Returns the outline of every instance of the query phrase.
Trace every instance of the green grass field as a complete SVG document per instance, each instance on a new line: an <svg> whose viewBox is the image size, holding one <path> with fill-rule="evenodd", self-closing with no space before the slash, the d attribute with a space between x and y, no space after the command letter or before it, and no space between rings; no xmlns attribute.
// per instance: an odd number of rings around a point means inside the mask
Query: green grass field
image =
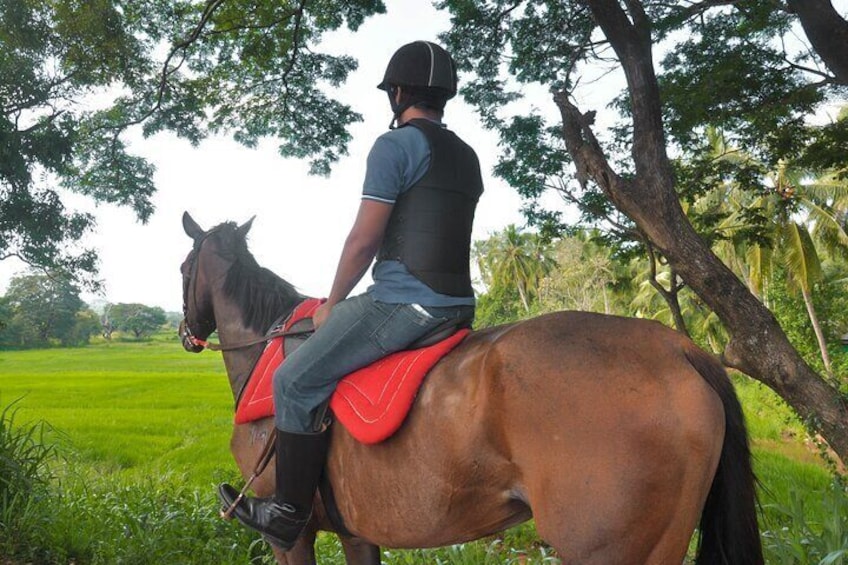
<svg viewBox="0 0 848 565"><path fill-rule="evenodd" d="M13 404L16 425L25 426L42 421L49 424L48 441L55 442L61 455L55 472L71 507L53 517L59 524L48 543L62 544L61 558L43 558L45 563L156 562L95 548L99 536L119 536L160 511L165 513L155 527L184 529L202 521L206 526L196 537L222 538L229 554L207 540L205 549L221 563L261 563L268 552L243 530L215 519L214 484L237 473L228 448L233 415L233 403L220 354L207 351L197 356L184 352L175 336L163 335L150 342L101 342L85 348L0 352L0 409ZM766 511L762 527L776 532L801 519L810 521L812 530L830 518L826 497L832 477L814 448L807 445L805 430L780 399L759 383L737 378L737 389L745 409L754 445L756 470L762 483L761 498ZM508 534L505 540L496 538L434 552L387 552L386 563L521 563L529 550L530 563L548 562L550 551L535 541L532 527L526 526ZM99 515L110 512L108 504L126 504L110 493L123 490L134 502L133 510L115 524L115 534L107 534ZM343 563L337 542L321 538L321 563ZM65 539L66 532L80 527L80 515L90 513L90 533L77 539ZM151 548L138 542L137 555L150 555ZM204 564L206 556L173 561ZM804 563L804 559L780 559L774 563ZM164 512L172 504L183 510ZM193 549L191 555L204 555L202 551ZM848 552L848 524L845 541Z"/></svg>
<svg viewBox="0 0 848 565"><path fill-rule="evenodd" d="M79 461L98 473L117 473L129 476L147 476L177 471L194 485L209 485L219 469L235 470L228 447L233 415L233 402L220 354L209 351L196 355L186 353L174 338L140 343L124 342L100 343L86 348L0 352L0 407L16 401L18 422L43 420L56 430L55 439Z"/></svg>

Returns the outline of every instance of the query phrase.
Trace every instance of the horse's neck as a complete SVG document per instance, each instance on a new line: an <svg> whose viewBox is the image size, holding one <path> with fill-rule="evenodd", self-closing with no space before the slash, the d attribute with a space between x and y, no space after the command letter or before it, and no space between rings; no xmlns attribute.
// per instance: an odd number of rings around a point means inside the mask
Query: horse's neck
<svg viewBox="0 0 848 565"><path fill-rule="evenodd" d="M256 360L261 353L264 344L259 344L235 351L224 351L223 358L234 402L238 401L239 396L247 383Z"/></svg>
<svg viewBox="0 0 848 565"><path fill-rule="evenodd" d="M256 359L264 346L262 342L258 344L231 350L224 350L223 358L234 400L237 401L238 396L246 384ZM216 304L215 308L219 339L222 346L226 346L250 341L262 338L264 334L245 327L242 323L241 313L230 304L226 303Z"/></svg>
<svg viewBox="0 0 848 565"><path fill-rule="evenodd" d="M270 328L266 328L260 333L253 329L245 327L242 322L241 309L230 302L221 300L215 304L215 310L220 342L222 346L248 342L254 340L261 339ZM223 351L223 358L234 400L237 401L240 394L246 385L256 361L264 348L264 341L258 344L236 349ZM292 308L306 297L298 295L291 296L292 302ZM279 312L279 316L287 316L290 312Z"/></svg>

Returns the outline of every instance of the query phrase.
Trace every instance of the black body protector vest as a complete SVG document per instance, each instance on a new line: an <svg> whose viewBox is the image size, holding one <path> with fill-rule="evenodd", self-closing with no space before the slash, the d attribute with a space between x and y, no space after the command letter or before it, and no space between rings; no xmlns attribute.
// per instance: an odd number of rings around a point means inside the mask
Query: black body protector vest
<svg viewBox="0 0 848 565"><path fill-rule="evenodd" d="M414 119L403 125L415 127L424 133L429 143L431 153L428 170L419 181L399 196L392 210L377 260L397 260L404 264L413 275L440 294L461 297L473 296L470 273L470 253L472 224L477 203L483 190L483 186L478 159L473 149L452 132L435 123L425 119Z"/></svg>

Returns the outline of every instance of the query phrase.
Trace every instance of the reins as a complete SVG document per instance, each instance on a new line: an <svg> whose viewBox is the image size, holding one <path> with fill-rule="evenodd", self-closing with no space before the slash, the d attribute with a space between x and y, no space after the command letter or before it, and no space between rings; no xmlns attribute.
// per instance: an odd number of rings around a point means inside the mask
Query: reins
<svg viewBox="0 0 848 565"><path fill-rule="evenodd" d="M277 338L284 337L307 337L315 332L313 328L284 331L286 326L294 311L278 318L271 327L270 331L261 336L239 342L224 344L207 341L195 336L188 323L189 303L196 309L198 304L197 295L197 276L201 248L206 239L219 228L214 228L195 241L193 249L188 259L187 272L184 273L183 300L183 321L181 322L180 335L184 345L188 344L193 346L216 351L234 351L261 344L266 344ZM267 439L248 480L232 504L220 512L223 519L231 519L234 509L243 498L253 483L267 467L275 453L276 428L274 428ZM196 321L202 326L212 323L211 331L215 330L215 319L202 318Z"/></svg>
<svg viewBox="0 0 848 565"><path fill-rule="evenodd" d="M311 334L315 330L284 331L282 329L272 331L265 335L257 338L225 345L218 343L211 342L197 338L189 333L188 337L194 345L200 346L215 351L228 351L242 349L254 345L267 342L277 337L304 336Z"/></svg>

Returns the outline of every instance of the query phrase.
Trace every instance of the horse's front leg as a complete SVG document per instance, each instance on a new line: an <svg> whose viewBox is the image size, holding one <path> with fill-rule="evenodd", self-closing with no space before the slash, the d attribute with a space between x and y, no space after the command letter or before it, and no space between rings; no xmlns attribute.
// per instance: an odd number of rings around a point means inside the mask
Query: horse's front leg
<svg viewBox="0 0 848 565"><path fill-rule="evenodd" d="M372 544L358 538L340 537L347 565L381 565L380 548L376 545Z"/></svg>
<svg viewBox="0 0 848 565"><path fill-rule="evenodd" d="M273 552L279 565L317 565L314 547L316 536L316 529L307 527L307 530L302 533L291 550L284 552L273 546Z"/></svg>

